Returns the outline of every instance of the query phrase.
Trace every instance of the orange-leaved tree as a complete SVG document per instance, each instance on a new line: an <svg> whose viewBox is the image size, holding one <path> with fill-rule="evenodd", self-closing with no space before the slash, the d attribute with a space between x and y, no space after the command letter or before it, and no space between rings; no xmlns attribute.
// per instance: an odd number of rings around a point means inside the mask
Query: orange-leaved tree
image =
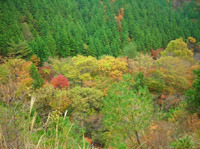
<svg viewBox="0 0 200 149"><path fill-rule="evenodd" d="M35 55L31 56L30 61L31 61L37 66L35 67L39 67L40 63L40 59L34 54Z"/></svg>
<svg viewBox="0 0 200 149"><path fill-rule="evenodd" d="M30 75L30 67L32 63L30 62L26 62L25 60L19 59L9 59L0 65L0 95L4 101L8 103L11 101L13 101L19 99L23 99L28 96L29 93L32 86L32 79Z"/></svg>

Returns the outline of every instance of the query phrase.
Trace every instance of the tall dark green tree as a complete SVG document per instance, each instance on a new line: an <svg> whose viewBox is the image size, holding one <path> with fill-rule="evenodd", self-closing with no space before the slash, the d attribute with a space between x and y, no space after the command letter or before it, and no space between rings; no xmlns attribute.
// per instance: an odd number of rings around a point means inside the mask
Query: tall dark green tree
<svg viewBox="0 0 200 149"><path fill-rule="evenodd" d="M187 95L188 109L190 111L193 113L197 112L200 117L200 69L198 69L194 71L195 76L196 74L196 79L193 85L193 88L189 90L186 94Z"/></svg>
<svg viewBox="0 0 200 149"><path fill-rule="evenodd" d="M40 58L41 62L42 62L46 61L51 54L50 55L50 51L47 45L46 45L44 40L38 36L39 37L35 38L37 39L31 42L31 46L33 50L34 53Z"/></svg>

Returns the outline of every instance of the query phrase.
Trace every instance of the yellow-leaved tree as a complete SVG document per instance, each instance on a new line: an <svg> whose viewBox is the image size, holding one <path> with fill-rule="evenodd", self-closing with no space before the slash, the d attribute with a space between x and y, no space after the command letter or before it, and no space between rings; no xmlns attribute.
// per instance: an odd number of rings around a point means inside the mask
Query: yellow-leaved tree
<svg viewBox="0 0 200 149"><path fill-rule="evenodd" d="M96 58L91 56L86 56L78 55L72 58L62 59L61 60L57 59L51 59L51 65L55 71L59 74L63 74L64 75L71 81L77 82L81 82L86 80L90 80L92 79L92 75L94 71L96 68L97 64L97 60Z"/></svg>
<svg viewBox="0 0 200 149"><path fill-rule="evenodd" d="M173 40L168 43L170 44L168 44L166 49L162 52L161 53L162 56L169 56L178 57L185 60L189 61L193 61L193 53L192 51L188 49L187 45L188 44L184 42L182 38L178 38L180 39Z"/></svg>
<svg viewBox="0 0 200 149"><path fill-rule="evenodd" d="M115 80L121 80L123 75L124 74L128 72L128 66L127 61L124 60L120 58L116 58L111 56L104 56L106 57L102 57L98 62L98 63L97 67L95 71L99 76L106 77L110 77L114 79Z"/></svg>

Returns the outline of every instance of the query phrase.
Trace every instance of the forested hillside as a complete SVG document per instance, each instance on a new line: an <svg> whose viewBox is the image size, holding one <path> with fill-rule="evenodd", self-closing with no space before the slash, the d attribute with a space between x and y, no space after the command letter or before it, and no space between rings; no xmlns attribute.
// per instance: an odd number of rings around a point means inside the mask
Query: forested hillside
<svg viewBox="0 0 200 149"><path fill-rule="evenodd" d="M200 12L198 11L198 5L193 1L188 2L173 0L175 1L159 0L91 0L34 0L0 0L0 52L5 55L9 53L8 47L12 47L13 44L20 44L24 40L28 45L30 50L25 57L35 54L43 61L46 61L49 56L54 56L58 55L63 57L74 56L77 54L90 55L98 57L106 54L116 56L122 55L125 47L129 44L133 44L138 51L150 51L150 49L165 48L168 42L171 40L181 37L185 39L190 36L200 39Z"/></svg>
<svg viewBox="0 0 200 149"><path fill-rule="evenodd" d="M200 149L200 0L195 0L0 0L0 149L127 149Z"/></svg>

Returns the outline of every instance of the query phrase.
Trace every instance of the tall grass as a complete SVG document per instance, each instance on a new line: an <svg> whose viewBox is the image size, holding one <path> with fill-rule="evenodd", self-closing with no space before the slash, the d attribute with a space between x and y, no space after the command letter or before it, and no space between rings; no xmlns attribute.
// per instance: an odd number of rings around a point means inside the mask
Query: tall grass
<svg viewBox="0 0 200 149"><path fill-rule="evenodd" d="M77 124L70 122L67 116L67 110L65 113L64 117L56 112L52 112L48 114L46 121L42 121L35 110L34 106L36 99L34 96L32 96L30 102L20 102L20 101L7 105L0 104L0 149L10 149L14 148L19 149L23 148L26 149L32 149L53 148L57 149L64 148L62 149L72 148L85 149L89 148L89 144L85 140L84 135L84 131L81 130Z"/></svg>

